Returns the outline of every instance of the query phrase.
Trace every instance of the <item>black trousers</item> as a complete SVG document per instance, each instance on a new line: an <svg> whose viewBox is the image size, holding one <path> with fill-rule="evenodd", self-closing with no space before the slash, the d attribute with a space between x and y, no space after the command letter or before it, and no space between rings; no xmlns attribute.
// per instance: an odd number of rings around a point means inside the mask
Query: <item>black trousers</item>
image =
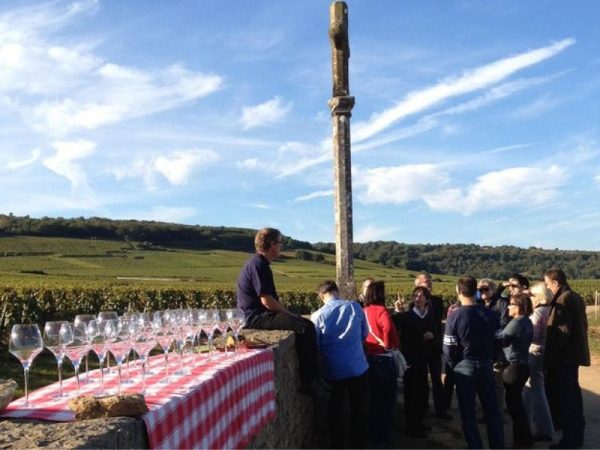
<svg viewBox="0 0 600 450"><path fill-rule="evenodd" d="M452 403L453 394L455 386L455 380L454 371L452 367L446 363L445 366L445 376L443 386L445 409L446 411L451 409Z"/></svg>
<svg viewBox="0 0 600 450"><path fill-rule="evenodd" d="M302 384L307 385L312 381L320 377L318 359L318 353L315 329L313 324L310 320L285 313L269 311L254 317L246 324L246 328L254 329L273 330L289 330L295 332L295 344L299 365L299 373Z"/></svg>
<svg viewBox="0 0 600 450"><path fill-rule="evenodd" d="M427 356L427 363L431 380L433 398L436 414L444 414L447 410L447 399L446 399L444 387L441 380L442 362L441 353L433 352L434 353Z"/></svg>
<svg viewBox="0 0 600 450"><path fill-rule="evenodd" d="M420 431L420 427L427 412L428 408L429 385L427 377L428 374L426 362L421 364L414 364L406 370L403 380L404 388L404 410L407 430L414 431Z"/></svg>
<svg viewBox="0 0 600 450"><path fill-rule="evenodd" d="M583 412L583 405L581 389L578 380L578 366L560 366L549 368L545 374L545 382L546 394L555 428L562 429L563 433L560 443L565 448L578 448L582 446L584 441L585 420Z"/></svg>
<svg viewBox="0 0 600 450"><path fill-rule="evenodd" d="M512 420L513 436L513 443L516 447L520 444L529 445L533 444L533 440L528 417L524 406L522 393L525 383L529 377L530 371L528 364L510 364L504 370L503 377L506 405Z"/></svg>
<svg viewBox="0 0 600 450"><path fill-rule="evenodd" d="M365 448L367 443L368 403L369 382L368 369L365 373L359 376L335 381L328 380L332 388L328 411L328 422L331 441L331 448ZM349 447L345 443L345 439L348 431L345 422L346 413L345 402L348 398L350 423L349 434L351 447Z"/></svg>

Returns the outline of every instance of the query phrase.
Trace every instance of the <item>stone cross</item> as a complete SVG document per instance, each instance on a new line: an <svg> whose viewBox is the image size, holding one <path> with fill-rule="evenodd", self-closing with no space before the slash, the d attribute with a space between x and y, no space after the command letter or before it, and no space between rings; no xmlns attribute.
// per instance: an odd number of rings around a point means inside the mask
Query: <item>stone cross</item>
<svg viewBox="0 0 600 450"><path fill-rule="evenodd" d="M353 253L352 198L350 119L355 100L349 93L348 60L350 56L348 33L348 8L345 2L335 0L330 7L330 14L329 35L332 51L333 95L328 103L331 110L333 134L333 149L335 197L336 249L336 277L341 296L346 299L357 299L354 278Z"/></svg>

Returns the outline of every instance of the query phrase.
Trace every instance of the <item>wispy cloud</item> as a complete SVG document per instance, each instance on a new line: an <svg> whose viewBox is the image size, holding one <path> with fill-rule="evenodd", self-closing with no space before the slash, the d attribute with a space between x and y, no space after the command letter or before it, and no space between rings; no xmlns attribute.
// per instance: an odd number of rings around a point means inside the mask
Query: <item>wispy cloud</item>
<svg viewBox="0 0 600 450"><path fill-rule="evenodd" d="M303 196L298 197L293 200L296 202L301 202L311 200L316 198L320 198L333 196L334 193L333 190L319 190L321 191L316 191Z"/></svg>
<svg viewBox="0 0 600 450"><path fill-rule="evenodd" d="M171 185L178 186L182 186L187 184L194 173L201 169L219 162L221 158L214 150L208 149L187 149L185 150L177 150L159 155L155 155L148 158L140 158L136 159L128 165L115 167L111 172L117 180L129 178L138 178L142 179L148 189L156 189L157 180L157 175L164 177Z"/></svg>
<svg viewBox="0 0 600 450"><path fill-rule="evenodd" d="M248 130L253 128L271 125L278 122L283 119L290 109L292 105L284 105L280 97L275 97L275 98L260 104L253 106L246 106L242 108L242 115L241 120L243 129Z"/></svg>
<svg viewBox="0 0 600 450"><path fill-rule="evenodd" d="M554 109L563 102L557 98L553 98L548 95L545 95L536 99L532 102L514 110L511 114L512 117L519 119L529 119L534 118Z"/></svg>
<svg viewBox="0 0 600 450"><path fill-rule="evenodd" d="M4 94L9 100L4 102L22 115L23 120L36 130L63 136L74 130L94 129L100 126L175 108L219 90L223 84L223 78L217 75L190 71L180 64L157 70L143 70L110 62L95 54L92 45L80 39L70 43L62 39L59 44L51 41L52 37L47 29L60 29L75 20L81 13L93 11L98 2L78 2L66 9L50 2L42 7L19 10L0 16L0 94Z"/></svg>
<svg viewBox="0 0 600 450"><path fill-rule="evenodd" d="M356 143L374 136L401 119L422 111L450 98L485 88L497 83L518 71L543 61L556 55L575 43L575 39L565 39L549 46L540 48L499 60L489 64L467 71L462 75L456 78L449 78L431 87L409 93L405 98L395 106L384 111L374 114L369 121L357 124L353 136Z"/></svg>
<svg viewBox="0 0 600 450"><path fill-rule="evenodd" d="M23 160L11 161L6 164L6 168L10 170L14 170L22 168L32 164L36 162L39 158L41 153L39 149L34 149L30 158Z"/></svg>
<svg viewBox="0 0 600 450"><path fill-rule="evenodd" d="M56 149L56 153L52 156L44 159L43 164L49 169L57 174L66 178L71 182L71 186L73 190L87 191L89 188L87 181L87 175L83 169L76 161L87 158L95 152L96 143L87 140L81 139L74 141L56 141L52 146Z"/></svg>

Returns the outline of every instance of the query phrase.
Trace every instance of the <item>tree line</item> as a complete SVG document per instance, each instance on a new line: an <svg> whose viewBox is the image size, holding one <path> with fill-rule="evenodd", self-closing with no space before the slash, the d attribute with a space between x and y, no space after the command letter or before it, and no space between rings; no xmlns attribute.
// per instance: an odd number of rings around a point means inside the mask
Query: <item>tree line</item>
<svg viewBox="0 0 600 450"><path fill-rule="evenodd" d="M551 250L532 247L526 249L512 246L481 246L473 244L406 244L393 241L376 241L365 243L354 243L353 248L354 257L391 267L409 270L424 270L434 273L458 276L467 273L477 277L489 277L502 280L515 271L538 279L548 267L560 267L572 278L600 278L600 252ZM156 246L185 249L218 249L249 252L254 252L254 236L257 230L244 228L186 225L153 221L129 220L114 220L96 217L60 218L19 216L0 214L0 236L28 235L33 236L79 238L91 238L121 240L128 242L142 242L151 247ZM285 249L296 250L295 258L323 262L326 260L312 252L335 254L335 245L331 243L311 243L284 237Z"/></svg>

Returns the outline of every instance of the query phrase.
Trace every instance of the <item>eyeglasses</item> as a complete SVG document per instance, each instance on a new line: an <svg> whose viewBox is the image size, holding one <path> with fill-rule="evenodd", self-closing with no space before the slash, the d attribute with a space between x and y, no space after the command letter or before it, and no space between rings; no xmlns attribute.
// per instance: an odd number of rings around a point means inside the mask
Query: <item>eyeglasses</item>
<svg viewBox="0 0 600 450"><path fill-rule="evenodd" d="M509 286L508 284L509 288L520 288L521 286L517 284L509 284Z"/></svg>
<svg viewBox="0 0 600 450"><path fill-rule="evenodd" d="M481 286L478 290L483 293L484 292L489 292L490 290L490 288L486 286L482 287Z"/></svg>
<svg viewBox="0 0 600 450"><path fill-rule="evenodd" d="M518 306L518 304L514 303L509 303L508 307L509 306Z"/></svg>

